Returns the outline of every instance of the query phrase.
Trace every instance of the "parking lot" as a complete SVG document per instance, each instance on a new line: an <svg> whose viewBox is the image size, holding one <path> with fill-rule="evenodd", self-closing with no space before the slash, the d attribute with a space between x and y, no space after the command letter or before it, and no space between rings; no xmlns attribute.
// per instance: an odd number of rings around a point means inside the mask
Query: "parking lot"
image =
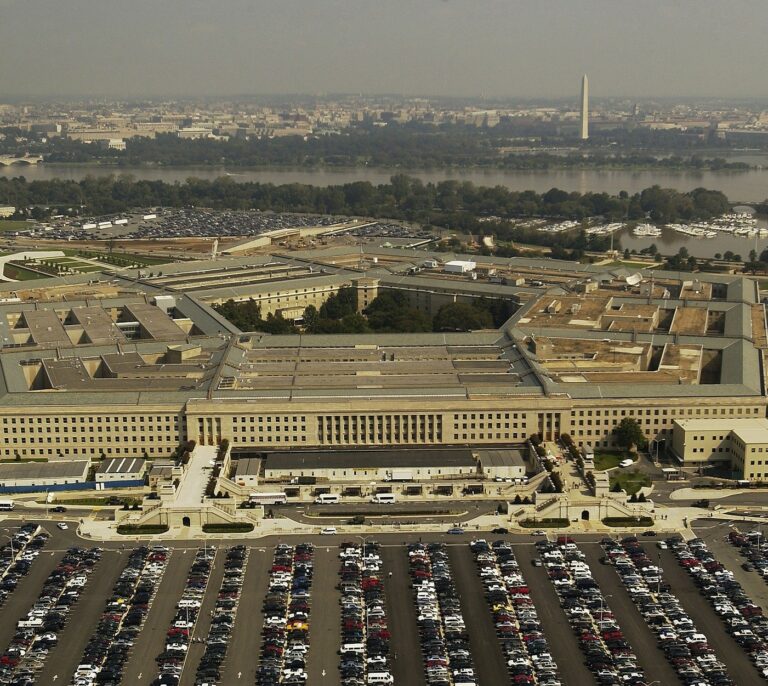
<svg viewBox="0 0 768 686"><path fill-rule="evenodd" d="M136 543L105 544L80 594L74 598L62 628L44 653L34 681L4 683L66 684L88 683L86 655L108 655L110 669L123 671L117 682L93 672L92 683L153 684L255 684L264 662L264 611L278 540L215 542L216 551L200 549L197 541L172 545L153 562L136 558ZM498 539L507 540L480 567L469 534L423 536L424 552L419 553L438 574L438 586L451 590L420 610L430 621L430 653L448 636L445 661L422 650L424 631L420 631L408 544L418 544L419 536L403 534L378 537L378 561L363 571L369 600L379 609L363 616L364 636L375 636L375 651L384 651L385 660L366 653L371 665L392 676L392 683L405 685L545 683L571 685L612 682L605 673L601 682L585 664L583 637L573 627L551 577L552 567L533 565L543 552L533 544L542 537L485 534L489 546ZM317 536L287 541L293 550L302 542L313 543L312 555L300 554L297 561L312 560L311 582L296 582L296 568L288 573L300 603L293 605L291 670L279 659L274 682L262 677L262 683L353 685L354 659L342 660L341 542L360 547L363 540L338 536ZM595 536L575 540L581 558L570 572L601 591L602 609L592 602L591 616L614 622L619 629L604 634L618 669L628 664L626 655L636 655L636 668L646 683L679 684L675 670L614 565L605 563L605 545ZM664 580L734 684L758 683L760 677L748 653L734 639L672 550L660 550L654 538L637 542L655 566L660 557ZM11 646L18 624L37 603L46 580L62 561L73 540L72 532L54 531L0 608L0 651ZM134 601L130 622L120 623L129 613L116 610L115 593L128 578L139 586L143 578L158 580L155 590ZM538 681L525 682L522 675L533 671L538 664ZM282 655L280 638L272 642L271 655ZM762 588L766 583L752 572L751 587ZM466 635L468 658L462 658L461 635ZM717 556L729 567L740 558L721 558L719 542ZM113 652L94 652L94 640ZM230 552L238 543L245 546L242 556ZM220 679L200 680L206 669ZM192 598L190 616L180 601ZM502 576L487 578L497 563ZM505 611L500 592L512 600ZM132 621L139 624L134 632L124 630ZM359 632L361 623L346 623ZM444 547L425 546L441 540ZM592 654L605 656L591 644ZM198 566L205 557L211 567ZM503 577L506 589L494 582ZM298 646L307 644L305 658ZM346 663L346 683L340 668Z"/></svg>

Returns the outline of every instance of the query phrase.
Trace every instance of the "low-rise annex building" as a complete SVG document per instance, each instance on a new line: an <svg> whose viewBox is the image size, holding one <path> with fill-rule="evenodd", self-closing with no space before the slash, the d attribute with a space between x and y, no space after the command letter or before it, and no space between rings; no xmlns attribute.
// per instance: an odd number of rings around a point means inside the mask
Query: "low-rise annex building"
<svg viewBox="0 0 768 686"><path fill-rule="evenodd" d="M731 470L735 478L753 481L768 481L768 419L762 418L753 419L687 420L675 421L673 427L672 450L684 470L701 470L710 465L719 465Z"/></svg>

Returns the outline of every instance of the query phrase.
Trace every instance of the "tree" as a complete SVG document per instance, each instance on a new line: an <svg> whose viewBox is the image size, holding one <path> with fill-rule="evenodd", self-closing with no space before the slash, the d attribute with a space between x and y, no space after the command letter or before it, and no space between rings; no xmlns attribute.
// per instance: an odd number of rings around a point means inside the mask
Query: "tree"
<svg viewBox="0 0 768 686"><path fill-rule="evenodd" d="M435 316L433 322L433 330L438 332L445 331L466 331L493 327L493 321L489 312L461 303L451 303L441 307Z"/></svg>
<svg viewBox="0 0 768 686"><path fill-rule="evenodd" d="M641 427L638 421L632 417L624 417L619 423L614 430L614 434L619 445L627 450L631 450L633 446L642 449L647 442Z"/></svg>

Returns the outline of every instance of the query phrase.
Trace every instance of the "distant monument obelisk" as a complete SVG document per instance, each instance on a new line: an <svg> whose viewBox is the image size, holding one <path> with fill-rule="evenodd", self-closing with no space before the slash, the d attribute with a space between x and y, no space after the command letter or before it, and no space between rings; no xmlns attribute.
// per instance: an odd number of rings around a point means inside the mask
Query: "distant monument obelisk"
<svg viewBox="0 0 768 686"><path fill-rule="evenodd" d="M586 74L584 74L582 79L581 90L581 121L580 138L583 140L587 140L589 136L589 104L588 79Z"/></svg>

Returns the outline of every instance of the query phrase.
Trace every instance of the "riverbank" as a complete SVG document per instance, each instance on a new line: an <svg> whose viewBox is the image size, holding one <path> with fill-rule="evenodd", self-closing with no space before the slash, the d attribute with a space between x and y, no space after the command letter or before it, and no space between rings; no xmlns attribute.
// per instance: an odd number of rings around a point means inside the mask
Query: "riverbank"
<svg viewBox="0 0 768 686"><path fill-rule="evenodd" d="M394 174L407 174L427 183L437 183L448 180L473 183L478 186L500 186L519 191L530 190L542 193L554 187L570 192L619 194L620 190L632 194L656 184L686 192L701 187L722 191L735 203L754 203L763 201L768 194L768 166L744 171L697 171L585 169L515 170L472 168L433 169L389 167L351 167L241 169L236 167L218 166L203 167L115 166L84 164L43 164L0 167L0 177L10 178L24 176L29 182L58 179L79 181L89 176L103 176L109 174L128 174L136 179L182 183L191 177L207 180L228 176L239 182L271 183L277 185L292 183L325 186L367 181L375 185L388 183Z"/></svg>

